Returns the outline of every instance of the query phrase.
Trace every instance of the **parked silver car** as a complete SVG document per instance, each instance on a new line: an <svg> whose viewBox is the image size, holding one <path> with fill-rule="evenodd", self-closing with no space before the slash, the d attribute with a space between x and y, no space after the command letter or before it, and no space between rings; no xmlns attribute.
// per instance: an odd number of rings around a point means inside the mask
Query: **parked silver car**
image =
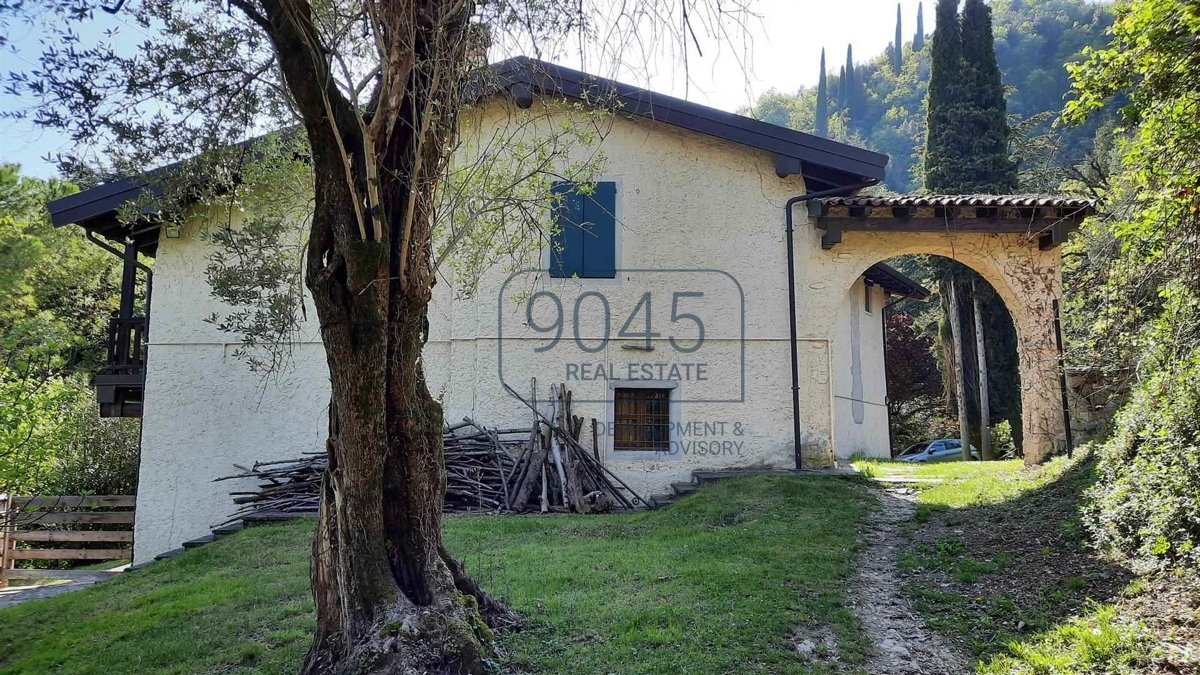
<svg viewBox="0 0 1200 675"><path fill-rule="evenodd" d="M915 443L904 450L895 458L899 461L919 463L917 462L951 461L962 459L961 443L959 439L938 439ZM976 460L980 459L980 455L976 447L972 446L970 452L972 459Z"/></svg>

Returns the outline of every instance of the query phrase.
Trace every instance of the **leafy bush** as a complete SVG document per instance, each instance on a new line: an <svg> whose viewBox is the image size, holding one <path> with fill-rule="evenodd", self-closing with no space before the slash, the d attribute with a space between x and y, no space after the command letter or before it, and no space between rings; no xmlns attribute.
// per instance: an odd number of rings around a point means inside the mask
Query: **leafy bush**
<svg viewBox="0 0 1200 675"><path fill-rule="evenodd" d="M93 389L80 377L53 380L39 388L36 395L26 399L38 403L24 406L20 412L25 416L12 430L0 425L0 431L9 431L11 436L27 429L22 443L10 445L8 453L0 453L0 492L35 494L133 494L136 489L138 471L140 428L140 420L124 418L101 419Z"/></svg>
<svg viewBox="0 0 1200 675"><path fill-rule="evenodd" d="M139 463L140 420L128 418L100 419L98 405L90 387L86 387L69 403L63 423L66 441L58 450L54 458L52 473L41 487L41 492L59 494L136 494Z"/></svg>
<svg viewBox="0 0 1200 675"><path fill-rule="evenodd" d="M44 207L47 201L76 191L72 185L22 176L17 165L0 163L0 493L86 494L131 492L136 484L138 436L137 420L99 420L96 400L87 379L105 360L108 317L118 305L119 262L116 258L86 240L79 228L54 228Z"/></svg>
<svg viewBox="0 0 1200 675"><path fill-rule="evenodd" d="M1200 354L1199 350L1191 355L1188 365L1173 372L1158 372L1137 390L1132 401L1118 417L1118 434L1101 448L1101 479L1091 491L1088 524L1098 544L1111 552L1138 558L1155 566L1182 565L1200 567L1200 395Z"/></svg>
<svg viewBox="0 0 1200 675"><path fill-rule="evenodd" d="M1200 29L1200 5L1162 0L1131 0L1118 4L1109 47L1086 52L1084 62L1069 66L1075 87L1066 111L1067 121L1080 121L1115 98L1126 99L1121 109L1125 130L1117 141L1121 166L1102 193L1114 218L1109 225L1118 254L1105 262L1112 271L1091 313L1096 342L1116 344L1115 354L1128 354L1139 377L1129 404L1119 413L1113 438L1100 448L1100 481L1089 491L1088 526L1101 548L1158 567L1200 567L1200 341L1200 192L1200 120L1194 112L1200 103L1200 53L1194 46Z"/></svg>
<svg viewBox="0 0 1200 675"><path fill-rule="evenodd" d="M993 451L996 457L1005 458L1017 457L1011 421L1006 419L992 426L990 430L990 434Z"/></svg>

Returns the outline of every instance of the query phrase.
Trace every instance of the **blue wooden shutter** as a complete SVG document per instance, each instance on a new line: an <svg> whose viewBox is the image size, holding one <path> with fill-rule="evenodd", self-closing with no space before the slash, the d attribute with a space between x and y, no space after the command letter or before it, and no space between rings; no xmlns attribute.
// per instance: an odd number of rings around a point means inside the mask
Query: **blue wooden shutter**
<svg viewBox="0 0 1200 675"><path fill-rule="evenodd" d="M581 226L584 222L584 198L575 189L573 183L559 182L551 185L551 194L562 198L557 201L554 214L556 229L551 241L550 270L550 277L569 278L576 275L583 276L584 245L584 232Z"/></svg>
<svg viewBox="0 0 1200 675"><path fill-rule="evenodd" d="M592 193L584 201L584 216L587 223L587 230L584 234L584 252L582 277L595 278L615 278L615 235L616 225L615 216L616 186L614 182L597 182Z"/></svg>
<svg viewBox="0 0 1200 675"><path fill-rule="evenodd" d="M552 238L550 261L550 277L615 278L615 212L616 186L614 182L597 182L590 195L582 195L571 182L558 182L551 185L551 192L560 198L555 208L554 217L557 231Z"/></svg>

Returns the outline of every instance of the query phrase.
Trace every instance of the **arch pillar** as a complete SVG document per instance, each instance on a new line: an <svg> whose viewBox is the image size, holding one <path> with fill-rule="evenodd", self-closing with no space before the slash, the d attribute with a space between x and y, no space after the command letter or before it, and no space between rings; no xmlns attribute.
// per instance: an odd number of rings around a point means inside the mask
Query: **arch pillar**
<svg viewBox="0 0 1200 675"><path fill-rule="evenodd" d="M1065 449L1066 433L1064 425L1060 385L1060 365L1055 333L1054 301L1062 298L1061 258L1057 250L1039 252L1035 246L1032 252L1042 255L1029 256L1041 264L1018 266L1016 271L1005 271L1010 286L1018 290L1014 299L1004 298L1016 327L1018 360L1021 383L1021 399L1024 459L1027 465L1041 463L1056 453ZM1015 303L1019 303L1018 311L1012 310Z"/></svg>

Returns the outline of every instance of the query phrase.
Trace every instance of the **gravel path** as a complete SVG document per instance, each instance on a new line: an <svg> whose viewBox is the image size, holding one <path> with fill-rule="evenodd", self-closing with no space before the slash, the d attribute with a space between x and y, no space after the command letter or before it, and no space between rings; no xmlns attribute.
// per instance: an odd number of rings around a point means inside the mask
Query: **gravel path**
<svg viewBox="0 0 1200 675"><path fill-rule="evenodd" d="M946 675L959 675L968 671L969 662L943 637L924 623L917 615L903 589L904 580L899 576L896 568L897 558L907 539L900 531L900 524L911 519L915 509L912 489L890 488L879 490L880 508L869 522L864 551L858 563L858 571L853 583L853 610L862 622L864 631L873 639L875 654L865 667L867 673Z"/></svg>

